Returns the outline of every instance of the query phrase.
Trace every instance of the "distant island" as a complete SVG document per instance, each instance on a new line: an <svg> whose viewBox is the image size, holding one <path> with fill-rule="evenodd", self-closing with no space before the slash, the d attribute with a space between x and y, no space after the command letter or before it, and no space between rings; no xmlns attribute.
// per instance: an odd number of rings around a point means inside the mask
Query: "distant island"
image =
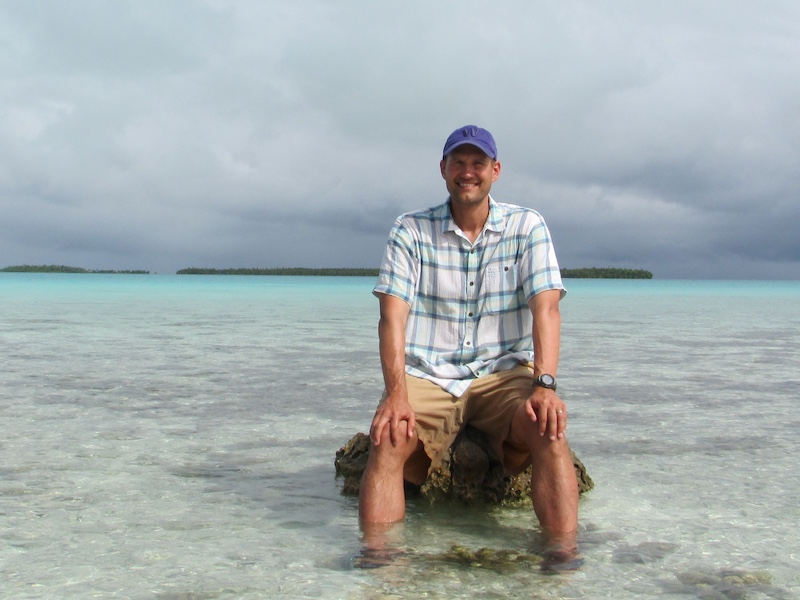
<svg viewBox="0 0 800 600"><path fill-rule="evenodd" d="M181 275L253 275L306 276L367 276L374 277L378 275L380 269L374 268L301 268L228 268L224 269L202 268L186 268L178 270L176 274Z"/></svg>
<svg viewBox="0 0 800 600"><path fill-rule="evenodd" d="M178 270L175 274L182 275L234 275L257 276L334 276L377 277L379 273L379 268L307 268L295 267L293 268L228 268L224 269L204 268L186 268ZM607 268L590 267L573 269L561 268L561 275L565 278L614 279L653 279L653 274L649 271L639 269ZM80 273L107 274L151 274L145 270L95 270L59 265L21 265L2 268L0 272L13 273Z"/></svg>
<svg viewBox="0 0 800 600"><path fill-rule="evenodd" d="M19 266L11 266L0 269L0 272L17 273L82 273L105 274L150 274L150 271L140 270L91 270L82 268L59 265L21 265Z"/></svg>
<svg viewBox="0 0 800 600"><path fill-rule="evenodd" d="M562 268L561 273L562 277L567 278L615 279L652 279L654 275L650 271L638 269L610 268L600 268L592 267L590 268L582 268L572 269Z"/></svg>
<svg viewBox="0 0 800 600"><path fill-rule="evenodd" d="M294 275L305 276L361 276L376 277L379 273L379 269L375 268L232 268L224 269L202 268L187 268L177 271L177 275L277 275L290 276ZM561 269L562 277L567 278L622 279L653 279L653 274L647 270L614 268L593 268Z"/></svg>

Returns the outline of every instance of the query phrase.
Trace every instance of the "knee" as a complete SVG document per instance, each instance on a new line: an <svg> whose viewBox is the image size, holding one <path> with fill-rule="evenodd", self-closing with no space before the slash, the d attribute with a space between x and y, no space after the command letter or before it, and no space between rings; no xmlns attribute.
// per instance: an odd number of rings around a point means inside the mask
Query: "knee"
<svg viewBox="0 0 800 600"><path fill-rule="evenodd" d="M540 435L538 427L533 427L529 433L528 440L532 454L542 457L549 457L558 458L570 454L570 449L566 438L562 438L553 440L547 435Z"/></svg>
<svg viewBox="0 0 800 600"><path fill-rule="evenodd" d="M369 462L377 462L382 464L389 463L396 463L403 465L414 452L417 448L418 442L418 438L415 432L410 438L407 434L407 423L403 421L399 423L395 433L395 439L393 443L389 424L385 425L381 433L379 446L371 441Z"/></svg>

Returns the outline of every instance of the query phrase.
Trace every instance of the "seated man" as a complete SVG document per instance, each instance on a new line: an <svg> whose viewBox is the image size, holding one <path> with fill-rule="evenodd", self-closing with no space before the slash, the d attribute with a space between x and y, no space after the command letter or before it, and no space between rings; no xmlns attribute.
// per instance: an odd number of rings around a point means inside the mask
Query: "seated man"
<svg viewBox="0 0 800 600"><path fill-rule="evenodd" d="M405 513L404 479L420 486L467 423L486 433L508 473L517 474L532 464L531 491L533 509L547 538L560 544L573 545L577 528L578 486L566 437L567 409L555 391L560 339L559 301L565 293L549 232L541 216L532 209L496 202L489 193L501 172L495 141L487 130L467 125L449 135L439 167L450 197L444 204L400 216L392 228L375 291L380 303L379 346L385 390L370 427L371 451L361 484L359 511L362 528L403 521Z"/></svg>

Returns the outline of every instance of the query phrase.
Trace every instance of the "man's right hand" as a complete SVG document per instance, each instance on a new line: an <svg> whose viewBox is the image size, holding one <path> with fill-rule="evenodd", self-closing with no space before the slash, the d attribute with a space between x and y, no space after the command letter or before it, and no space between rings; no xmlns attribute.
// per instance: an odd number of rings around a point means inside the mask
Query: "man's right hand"
<svg viewBox="0 0 800 600"><path fill-rule="evenodd" d="M370 437L374 445L379 446L385 439L384 434L388 423L390 443L396 447L404 435L409 438L414 436L416 428L416 421L414 412L406 397L390 395L380 403L373 418L370 430ZM406 423L405 428L400 424Z"/></svg>

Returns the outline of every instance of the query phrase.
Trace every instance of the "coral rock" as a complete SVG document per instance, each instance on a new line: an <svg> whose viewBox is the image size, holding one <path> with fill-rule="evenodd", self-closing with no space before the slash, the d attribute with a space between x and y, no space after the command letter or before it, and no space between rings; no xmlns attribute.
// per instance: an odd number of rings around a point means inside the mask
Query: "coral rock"
<svg viewBox="0 0 800 600"><path fill-rule="evenodd" d="M407 492L420 494L431 502L456 501L468 504L494 504L508 506L517 506L530 503L530 468L513 477L506 474L500 462L483 433L474 428L467 426L444 456L440 466L432 470L424 484L419 488L407 484ZM359 432L337 452L335 460L336 475L343 478L342 494L347 495L358 495L360 480L369 456L370 442L367 435ZM572 457L575 468L580 493L591 490L594 485L583 464L573 452Z"/></svg>

